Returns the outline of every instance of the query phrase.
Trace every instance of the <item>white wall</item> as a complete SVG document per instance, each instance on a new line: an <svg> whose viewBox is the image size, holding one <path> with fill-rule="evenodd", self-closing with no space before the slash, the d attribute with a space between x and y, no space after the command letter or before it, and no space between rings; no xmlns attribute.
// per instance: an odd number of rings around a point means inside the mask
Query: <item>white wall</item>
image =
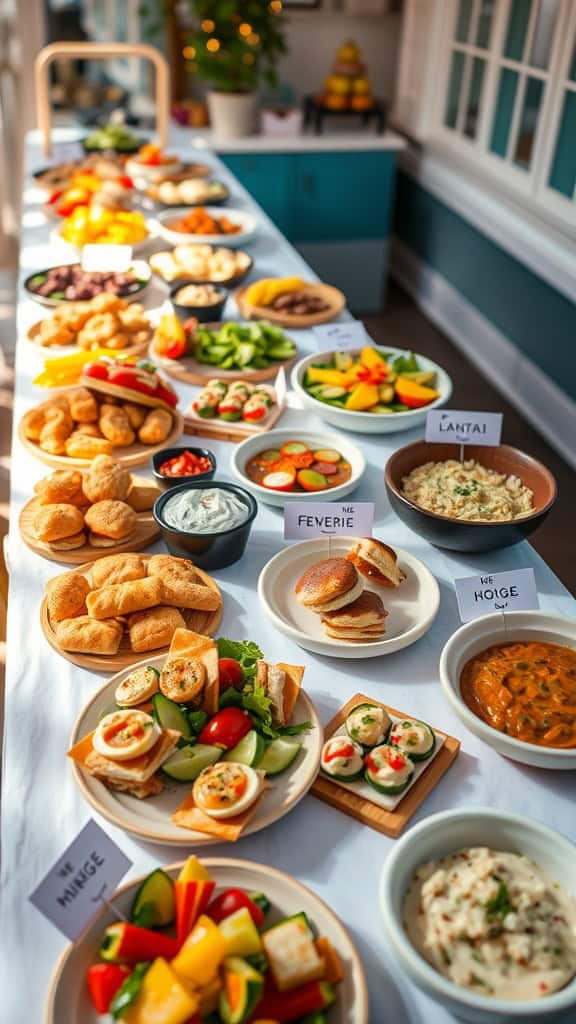
<svg viewBox="0 0 576 1024"><path fill-rule="evenodd" d="M375 94L389 101L393 95L399 44L401 16L397 12L378 16L350 17L324 10L294 11L287 12L287 40L289 51L279 66L280 79L294 87L298 99L304 94L318 92L325 78L329 73L338 46L349 38L353 38L361 48Z"/></svg>

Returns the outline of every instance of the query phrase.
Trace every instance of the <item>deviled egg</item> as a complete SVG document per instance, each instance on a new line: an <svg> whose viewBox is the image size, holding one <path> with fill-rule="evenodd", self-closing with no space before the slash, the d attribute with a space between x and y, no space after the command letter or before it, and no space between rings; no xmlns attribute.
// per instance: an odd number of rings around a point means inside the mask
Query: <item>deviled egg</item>
<svg viewBox="0 0 576 1024"><path fill-rule="evenodd" d="M396 722L391 729L388 741L404 753L413 761L424 761L431 757L434 751L436 744L435 734L427 724L419 720L407 719Z"/></svg>
<svg viewBox="0 0 576 1024"><path fill-rule="evenodd" d="M261 794L264 783L263 775L249 766L232 762L219 762L204 769L195 781L193 788L193 798L197 807L210 817L221 819L237 815L248 809Z"/></svg>
<svg viewBox="0 0 576 1024"><path fill-rule="evenodd" d="M365 747L375 747L385 742L391 725L391 718L383 707L368 703L362 703L353 708L346 718L346 730L351 739Z"/></svg>
<svg viewBox="0 0 576 1024"><path fill-rule="evenodd" d="M407 788L414 773L414 766L410 759L398 749L388 744L383 744L370 751L365 758L365 780L378 791L384 794L391 795L398 794Z"/></svg>
<svg viewBox="0 0 576 1024"><path fill-rule="evenodd" d="M95 751L105 757L117 761L125 761L133 759L146 753L154 746L160 737L162 730L153 717L142 711L132 709L115 711L104 716L99 723L93 735L92 744Z"/></svg>
<svg viewBox="0 0 576 1024"><path fill-rule="evenodd" d="M361 776L364 768L362 747L345 735L337 735L325 742L321 753L321 768L323 772L335 779L347 782L353 781Z"/></svg>

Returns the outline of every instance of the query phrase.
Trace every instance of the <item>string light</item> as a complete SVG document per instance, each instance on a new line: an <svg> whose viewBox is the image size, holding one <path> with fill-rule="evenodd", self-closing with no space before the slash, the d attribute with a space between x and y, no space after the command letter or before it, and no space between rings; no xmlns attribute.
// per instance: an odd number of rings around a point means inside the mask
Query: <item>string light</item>
<svg viewBox="0 0 576 1024"><path fill-rule="evenodd" d="M202 21L201 26L202 30L206 33L210 33L214 31L215 26L215 22L210 19L206 19Z"/></svg>
<svg viewBox="0 0 576 1024"><path fill-rule="evenodd" d="M282 0L271 0L269 6L270 10L274 13L280 13L282 10Z"/></svg>
<svg viewBox="0 0 576 1024"><path fill-rule="evenodd" d="M220 47L220 41L213 37L208 40L206 44L206 49L213 53L218 51Z"/></svg>
<svg viewBox="0 0 576 1024"><path fill-rule="evenodd" d="M240 24L238 30L239 34L245 37L249 36L252 32L252 27L248 22L244 22Z"/></svg>
<svg viewBox="0 0 576 1024"><path fill-rule="evenodd" d="M196 51L194 47L190 46L186 46L183 50L183 55L185 59L189 60L193 60L196 55Z"/></svg>
<svg viewBox="0 0 576 1024"><path fill-rule="evenodd" d="M250 46L257 46L260 42L260 36L256 33L252 32L247 36L246 41Z"/></svg>

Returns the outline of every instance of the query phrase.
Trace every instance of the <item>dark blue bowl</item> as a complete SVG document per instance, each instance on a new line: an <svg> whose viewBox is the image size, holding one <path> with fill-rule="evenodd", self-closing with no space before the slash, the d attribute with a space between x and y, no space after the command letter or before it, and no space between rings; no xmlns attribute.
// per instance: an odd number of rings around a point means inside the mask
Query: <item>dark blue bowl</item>
<svg viewBox="0 0 576 1024"><path fill-rule="evenodd" d="M163 449L152 456L153 474L156 480L164 490L172 489L184 483L211 481L216 471L217 463L214 455L209 449L184 445L174 447ZM189 451L198 458L203 457L209 459L212 468L206 472L187 476L169 477L162 475L159 470L161 465L165 462L180 455L184 451Z"/></svg>
<svg viewBox="0 0 576 1024"><path fill-rule="evenodd" d="M258 512L258 503L248 491L236 485L226 482L207 480L209 481L195 481L191 483L184 483L168 490L157 499L153 508L153 516L160 528L163 540L172 555L190 559L200 568L206 570L221 569L238 561L243 555L253 522ZM166 524L163 517L163 510L168 500L178 493L201 489L214 487L231 492L247 506L248 516L244 522L227 530L209 534L178 530Z"/></svg>

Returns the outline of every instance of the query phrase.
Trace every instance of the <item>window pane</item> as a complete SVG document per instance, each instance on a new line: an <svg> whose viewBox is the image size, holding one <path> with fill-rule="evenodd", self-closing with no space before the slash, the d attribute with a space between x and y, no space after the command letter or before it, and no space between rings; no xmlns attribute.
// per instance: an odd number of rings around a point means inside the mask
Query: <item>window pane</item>
<svg viewBox="0 0 576 1024"><path fill-rule="evenodd" d="M550 186L568 198L572 198L576 184L576 146L574 141L575 137L576 113L576 92L568 91L565 97L562 115L556 148L549 181Z"/></svg>
<svg viewBox="0 0 576 1024"><path fill-rule="evenodd" d="M495 5L495 0L480 0L480 9L477 26L476 37L476 45L481 48L485 49L489 47L493 16Z"/></svg>
<svg viewBox="0 0 576 1024"><path fill-rule="evenodd" d="M543 91L543 82L538 79L530 78L527 82L525 91L522 111L513 159L516 165L526 169L530 167L538 125L538 121Z"/></svg>
<svg viewBox="0 0 576 1024"><path fill-rule="evenodd" d="M506 154L519 77L518 73L509 69L503 69L500 76L490 147L491 151L504 158Z"/></svg>
<svg viewBox="0 0 576 1024"><path fill-rule="evenodd" d="M464 65L464 58L462 54L454 51L453 56L444 122L447 127L452 128L456 126Z"/></svg>
<svg viewBox="0 0 576 1024"><path fill-rule="evenodd" d="M476 137L480 114L483 83L484 79L485 61L479 58L475 58L473 62L464 126L464 134L470 138L474 139Z"/></svg>
<svg viewBox="0 0 576 1024"><path fill-rule="evenodd" d="M525 42L533 0L513 0L508 25L508 29L505 47L505 56L517 60L521 60L523 56Z"/></svg>
<svg viewBox="0 0 576 1024"><path fill-rule="evenodd" d="M556 25L559 5L559 0L540 0L539 7L533 39L530 63L537 67L548 68L551 48Z"/></svg>
<svg viewBox="0 0 576 1024"><path fill-rule="evenodd" d="M473 0L460 0L459 4L455 35L458 42L464 42L468 41L473 4Z"/></svg>

